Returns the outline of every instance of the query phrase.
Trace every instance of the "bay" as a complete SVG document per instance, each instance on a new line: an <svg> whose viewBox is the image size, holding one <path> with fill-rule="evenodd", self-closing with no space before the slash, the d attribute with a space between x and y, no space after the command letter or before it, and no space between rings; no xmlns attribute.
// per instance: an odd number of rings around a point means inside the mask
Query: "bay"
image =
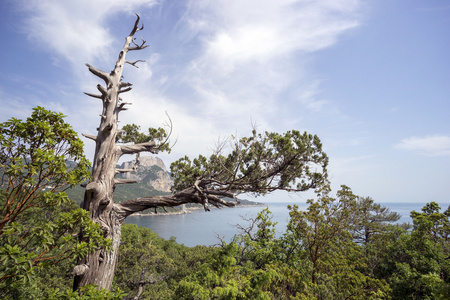
<svg viewBox="0 0 450 300"><path fill-rule="evenodd" d="M212 209L209 213L202 210L194 211L193 213L176 215L131 216L126 219L126 223L149 228L151 229L161 237L165 239L175 238L177 242L186 246L191 247L198 245L212 245L219 244L221 238L228 243L236 234L240 233L236 227L237 223L246 228L250 223L244 219L255 218L264 207L258 206L250 206L248 207L241 207L217 209ZM289 219L289 211L287 206L295 203L270 203L266 205L272 213L272 221L277 222L276 232L279 237L285 230ZM407 222L411 223L412 221L409 215L412 210L420 211L426 203L380 203L403 216L398 222L400 223ZM306 209L307 204L303 202L296 203L302 210ZM444 209L447 208L444 204L440 206Z"/></svg>

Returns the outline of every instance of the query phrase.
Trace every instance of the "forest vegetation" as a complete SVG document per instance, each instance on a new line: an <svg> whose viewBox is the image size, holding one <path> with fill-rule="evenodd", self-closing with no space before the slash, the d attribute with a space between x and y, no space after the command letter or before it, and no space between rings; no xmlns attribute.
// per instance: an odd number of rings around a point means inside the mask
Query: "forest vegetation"
<svg viewBox="0 0 450 300"><path fill-rule="evenodd" d="M150 128L147 133L140 132L135 124L118 127L118 113L127 109L119 94L131 91L131 83L122 82L123 65L137 65L125 59L127 52L146 49L145 41L136 45L134 35L141 29L138 18L122 49L113 70L108 73L87 64L89 71L103 81L105 85L97 84L99 94L85 93L90 96L101 100L103 106L97 136L83 135L96 143L92 168L83 153L83 143L61 113L53 112L41 107L34 108L31 116L24 121L13 118L0 124L0 298L5 299L450 299L449 209L441 208L438 203L430 202L420 211L411 211L412 225L398 224L399 215L376 203L371 198L355 195L347 185L335 193L331 190L327 172L328 160L318 136L293 130L284 133L252 131L249 137L232 137L227 141L231 148L220 145L210 157L201 155L193 159L186 156L171 164L171 173L174 177L174 185L170 194L140 196L117 203L114 198L115 186L136 182L115 176L134 171L136 166L124 170L116 167L121 155L136 155L137 166L140 152L170 151L169 141L170 130ZM220 241L219 245L188 247L178 244L175 239L163 240L149 229L124 224L125 217L145 210L191 203L199 204L207 211L212 207L234 206L239 194L261 196L275 191L295 192L314 191L316 196L307 201L308 207L303 211L296 205L289 206L289 223L284 233L276 236L269 209L262 209L258 216L239 226L240 232L231 242ZM65 191L81 184L85 191L81 207L68 197Z"/></svg>
<svg viewBox="0 0 450 300"><path fill-rule="evenodd" d="M442 211L436 202L429 203L419 212L411 212L413 224L398 224L399 215L376 203L370 197L356 197L348 187L342 187L336 198L327 197L309 201L309 207L301 212L295 204L290 207L290 220L284 233L275 235L275 223L271 221L271 213L268 208L263 208L256 218L247 220L240 227L240 232L228 243L218 240L218 245L188 247L177 243L175 239L164 240L151 230L131 224L123 224L118 263L112 291L98 291L88 285L82 296L72 291L72 270L77 260L76 254L54 264L36 264L13 282L0 282L0 297L7 299L242 299L448 299L450 295L449 270L449 210ZM8 251L7 242L3 233L0 257L2 264L0 271L2 276L14 269L13 264L26 258L18 250L15 254ZM80 209L72 200L52 211L54 215ZM19 248L23 251L37 249L35 245ZM31 213L33 220L41 219L41 213ZM58 253L58 249L52 249L51 253ZM2 205L5 198L2 190Z"/></svg>

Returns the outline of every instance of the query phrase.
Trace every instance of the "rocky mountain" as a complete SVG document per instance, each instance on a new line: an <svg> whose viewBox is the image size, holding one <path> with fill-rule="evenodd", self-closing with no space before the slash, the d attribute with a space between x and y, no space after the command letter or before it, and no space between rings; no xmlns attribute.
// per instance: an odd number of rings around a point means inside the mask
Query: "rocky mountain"
<svg viewBox="0 0 450 300"><path fill-rule="evenodd" d="M136 172L125 173L117 176L118 178L131 179L137 180L141 186L145 185L151 187L155 190L168 193L173 185L173 181L162 160L157 157L145 156L140 158L138 166ZM121 169L129 169L133 167L135 161L130 161L122 163L119 167Z"/></svg>
<svg viewBox="0 0 450 300"><path fill-rule="evenodd" d="M117 178L132 179L138 182L134 184L123 184L117 185L114 194L115 201L120 202L141 197L157 195L165 195L170 194L173 183L173 180L166 168L164 162L158 157L145 156L140 158L136 171L116 175ZM75 200L78 204L82 201L84 193L84 188L77 186L67 191L66 192L71 199ZM118 169L131 169L134 165L135 161L129 161L117 166ZM262 203L240 199L240 205L244 206L263 205ZM201 205L195 204L189 204L188 207L201 207ZM235 200L229 199L230 202Z"/></svg>

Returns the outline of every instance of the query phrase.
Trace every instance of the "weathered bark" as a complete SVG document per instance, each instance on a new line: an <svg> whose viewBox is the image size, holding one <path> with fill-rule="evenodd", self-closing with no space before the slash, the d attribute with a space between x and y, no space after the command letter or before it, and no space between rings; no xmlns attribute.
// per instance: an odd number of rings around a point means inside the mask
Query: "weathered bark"
<svg viewBox="0 0 450 300"><path fill-rule="evenodd" d="M127 103L121 101L120 94L131 90L131 83L121 82L123 67L126 63L135 66L138 61L130 62L124 59L128 51L146 49L145 40L139 45L134 42L134 34L144 27L138 28L139 16L121 51L114 68L110 73L105 72L87 64L89 71L104 81L107 86L97 85L100 95L87 93L87 95L102 100L103 107L97 136L83 135L96 143L91 182L87 184L82 207L90 212L91 219L100 225L105 237L112 239L112 249L108 251L101 249L81 260L74 270L74 290L91 283L107 290L111 288L117 262L121 231L121 225L127 216L149 208L178 206L187 203L199 203L208 211L210 204L217 207L234 206L237 202L224 201L223 198L236 198L236 194L245 193L261 195L278 190L293 192L300 192L321 186L327 181L326 167L328 160L317 137L306 133L301 134L297 131L288 132L284 135L268 133L257 135L255 130L252 137L235 142L232 153L227 156L221 155L220 150L212 156L201 171L190 167L189 159L173 164L176 177L173 195L144 197L115 204L113 198L114 190L117 184L133 183L136 181L115 178L116 174L134 171L136 166L130 169L117 170L116 166L120 157L125 154L136 154L136 163L140 152L158 153L158 149L166 149L165 141L160 145L153 141L130 145L115 145L118 132L118 115ZM182 180L177 183L177 178Z"/></svg>
<svg viewBox="0 0 450 300"><path fill-rule="evenodd" d="M129 104L120 101L119 94L131 90L131 83L121 82L123 67L126 63L136 67L136 63L141 61L130 62L125 59L127 52L133 50L140 50L146 48L145 41L139 45L134 42L134 34L144 27L139 28L139 15L137 20L120 53L114 68L109 74L86 63L89 71L104 81L107 86L97 85L100 95L84 93L89 96L101 99L103 103L103 108L97 136L83 134L96 143L91 182L87 184L83 201L81 206L90 212L91 219L100 225L105 237L112 239L112 248L109 252L101 249L81 260L73 270L74 278L74 290L89 284L93 284L99 287L110 290L112 283L117 263L121 231L121 226L126 217L133 213L149 208L154 208L162 206L167 206L171 207L187 203L200 203L208 210L208 202L218 207L223 206L234 206L234 203L224 201L213 194L207 195L193 187L169 196L162 196L146 197L127 201L115 205L113 198L114 189L117 184L135 183L137 181L115 178L115 174L134 171L136 169L117 170L116 166L120 157L125 154L136 154L138 158L140 152L158 153L158 145L153 141L131 145L116 145L115 141L118 131L118 115L120 111L125 110L124 105ZM226 193L222 196L233 196L232 194Z"/></svg>
<svg viewBox="0 0 450 300"><path fill-rule="evenodd" d="M91 219L100 225L105 237L112 239L112 251L99 250L83 259L74 270L74 289L90 284L94 284L101 288L110 289L111 287L116 266L118 250L120 243L121 225L124 219L118 212L112 197L116 184L123 183L114 178L116 171L116 164L122 155L128 153L136 153L140 151L158 152L155 143L148 143L144 145L124 146L115 145L115 141L118 130L118 114L123 108L124 103L120 103L119 94L130 90L131 84L121 82L123 68L127 52L131 50L140 50L146 48L145 41L140 45L135 45L133 35L144 27L139 28L139 15L136 22L121 51L113 70L109 73L100 70L88 64L89 71L103 80L107 86L96 85L102 95L86 94L102 100L103 108L97 136L84 135L96 142L96 146L92 174L92 181L87 185L82 207L90 212Z"/></svg>

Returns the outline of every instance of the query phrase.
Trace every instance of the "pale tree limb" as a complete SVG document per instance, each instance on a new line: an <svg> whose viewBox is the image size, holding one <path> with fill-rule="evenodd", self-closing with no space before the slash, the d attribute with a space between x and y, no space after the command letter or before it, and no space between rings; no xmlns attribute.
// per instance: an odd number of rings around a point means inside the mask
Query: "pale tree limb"
<svg viewBox="0 0 450 300"><path fill-rule="evenodd" d="M126 82L120 82L120 88L132 86L133 84Z"/></svg>
<svg viewBox="0 0 450 300"><path fill-rule="evenodd" d="M103 99L103 95L98 95L90 93L84 92L84 94L94 98Z"/></svg>
<svg viewBox="0 0 450 300"><path fill-rule="evenodd" d="M97 84L96 88L97 86L97 88L101 93L103 97L103 98L107 95L107 91L106 88L99 84Z"/></svg>
<svg viewBox="0 0 450 300"><path fill-rule="evenodd" d="M131 168L133 169L116 169L116 173L118 174L120 173L124 173L135 172L136 170L136 168Z"/></svg>
<svg viewBox="0 0 450 300"><path fill-rule="evenodd" d="M127 63L133 66L134 67L139 68L136 64L139 62L145 62L145 60L138 60L133 62L127 61L124 62Z"/></svg>
<svg viewBox="0 0 450 300"><path fill-rule="evenodd" d="M131 91L132 89L133 88L129 87L118 91L119 94L122 93Z"/></svg>
<svg viewBox="0 0 450 300"><path fill-rule="evenodd" d="M138 24L139 26L140 17L137 13L136 16L137 17L133 28L129 35L130 36L134 36L136 32L144 29L144 26L142 22L142 26L139 28Z"/></svg>
<svg viewBox="0 0 450 300"><path fill-rule="evenodd" d="M114 211L124 219L131 214L145 210L145 209L161 207L173 207L188 203L203 204L204 203L202 199L194 188L189 188L179 192L175 193L171 195L153 196L137 198L132 200L128 200L114 205ZM213 195L205 193L209 203L218 208L223 207L234 207L239 201L227 201Z"/></svg>
<svg viewBox="0 0 450 300"><path fill-rule="evenodd" d="M115 184L130 184L139 182L137 180L129 179L120 179L116 178L114 181Z"/></svg>
<svg viewBox="0 0 450 300"><path fill-rule="evenodd" d="M83 136L94 141L98 140L97 139L97 136L86 134L82 133Z"/></svg>
<svg viewBox="0 0 450 300"><path fill-rule="evenodd" d="M103 79L107 85L110 80L110 74L104 71L98 69L94 67L89 64L86 63L85 65L88 67L89 71L98 77L102 79Z"/></svg>
<svg viewBox="0 0 450 300"><path fill-rule="evenodd" d="M128 47L127 50L129 51L140 50L144 49L148 47L149 46L144 44L147 42L143 39L142 38L142 42L139 46L136 42L135 44L135 37L132 41L132 43L136 46L134 47Z"/></svg>
<svg viewBox="0 0 450 300"><path fill-rule="evenodd" d="M142 143L130 145L126 145L116 146L120 149L121 155L128 154L135 154L139 152L149 152L155 154L159 153L158 152L156 142L153 141Z"/></svg>

